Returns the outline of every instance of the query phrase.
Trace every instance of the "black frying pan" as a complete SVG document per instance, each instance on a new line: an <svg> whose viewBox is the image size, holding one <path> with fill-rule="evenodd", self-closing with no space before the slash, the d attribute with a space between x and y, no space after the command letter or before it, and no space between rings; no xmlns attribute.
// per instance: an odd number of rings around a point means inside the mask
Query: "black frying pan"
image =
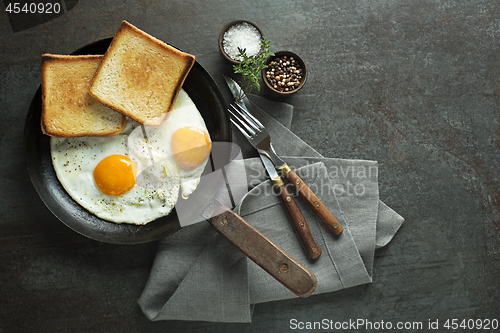
<svg viewBox="0 0 500 333"><path fill-rule="evenodd" d="M36 93L30 106L26 120L24 137L27 166L31 181L43 202L56 217L73 230L93 239L108 243L127 244L142 243L161 239L181 229L175 208L169 215L144 225L116 224L101 219L89 212L73 200L64 189L58 180L52 165L50 153L50 138L42 133L40 125L41 113L41 87ZM219 89L213 79L199 63L195 62L182 87L189 95L197 107L204 119L213 142L231 142L231 129L225 102ZM111 42L112 37L94 42L79 49L72 54L78 55L91 54L104 54ZM214 186L203 186L204 197L213 197L218 187ZM194 204L192 208L201 211L205 208ZM208 164L205 173L213 171Z"/></svg>

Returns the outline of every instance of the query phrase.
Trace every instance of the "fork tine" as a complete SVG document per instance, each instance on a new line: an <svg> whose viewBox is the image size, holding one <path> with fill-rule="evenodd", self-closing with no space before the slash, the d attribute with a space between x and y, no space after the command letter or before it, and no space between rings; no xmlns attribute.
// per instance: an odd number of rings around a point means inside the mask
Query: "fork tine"
<svg viewBox="0 0 500 333"><path fill-rule="evenodd" d="M264 127L257 118L256 118L249 112L240 105L238 104L236 104L236 106L240 111L241 112L252 120L259 128L260 129L264 128Z"/></svg>
<svg viewBox="0 0 500 333"><path fill-rule="evenodd" d="M228 110L232 116L231 119L232 123L239 128L239 130L243 132L248 138L256 134L256 133L255 129L251 128L247 122L248 121L243 120L241 115L239 115L235 113L228 109Z"/></svg>
<svg viewBox="0 0 500 333"><path fill-rule="evenodd" d="M258 131L260 129L250 122L248 118L247 118L237 110L235 109L234 105L231 104L234 110L234 112L229 109L228 110L233 117L235 119L239 121L240 125L244 126L248 131L251 135L255 135Z"/></svg>
<svg viewBox="0 0 500 333"><path fill-rule="evenodd" d="M239 130L247 139L249 139L252 137L241 127L231 118L230 121L231 119L231 121Z"/></svg>
<svg viewBox="0 0 500 333"><path fill-rule="evenodd" d="M250 126L254 129L254 133L260 131L262 127L258 124L253 121L246 113L244 109L240 106L237 104L233 103L229 106L231 106L233 110L240 118L245 123L249 126Z"/></svg>

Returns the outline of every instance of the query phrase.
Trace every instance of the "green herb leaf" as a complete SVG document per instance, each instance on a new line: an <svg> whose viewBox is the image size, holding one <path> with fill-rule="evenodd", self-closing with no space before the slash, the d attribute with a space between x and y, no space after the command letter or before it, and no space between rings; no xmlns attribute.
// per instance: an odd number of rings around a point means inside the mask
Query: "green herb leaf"
<svg viewBox="0 0 500 333"><path fill-rule="evenodd" d="M242 76L241 86L244 94L235 99L241 99L248 95L251 90L255 88L260 91L260 73L262 69L267 68L265 61L268 56L275 56L269 50L270 41L262 37L260 45L264 48L255 56L254 55L248 56L245 49L238 48L238 56L242 59L239 64L233 66L234 73L243 75Z"/></svg>

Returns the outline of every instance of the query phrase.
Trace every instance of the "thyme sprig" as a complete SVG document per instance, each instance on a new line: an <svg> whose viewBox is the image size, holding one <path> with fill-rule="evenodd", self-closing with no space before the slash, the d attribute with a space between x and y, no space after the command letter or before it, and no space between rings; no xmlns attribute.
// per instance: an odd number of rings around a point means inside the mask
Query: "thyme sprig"
<svg viewBox="0 0 500 333"><path fill-rule="evenodd" d="M263 69L268 67L265 63L267 57L275 54L269 51L270 40L267 40L262 36L260 45L264 48L256 55L252 55L248 56L246 53L246 49L242 49L238 47L238 56L241 60L238 65L233 65L234 73L242 75L241 86L243 91L243 95L236 99L238 100L243 98L249 94L251 90L255 88L260 91L260 73Z"/></svg>

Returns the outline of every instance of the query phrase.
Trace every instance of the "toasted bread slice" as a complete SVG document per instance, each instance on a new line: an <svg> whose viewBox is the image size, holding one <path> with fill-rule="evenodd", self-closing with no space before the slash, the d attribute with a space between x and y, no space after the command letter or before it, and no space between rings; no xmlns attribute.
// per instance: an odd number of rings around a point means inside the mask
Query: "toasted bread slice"
<svg viewBox="0 0 500 333"><path fill-rule="evenodd" d="M123 131L126 123L126 117L120 113L105 106L89 95L89 89L90 83L103 57L99 55L76 56L44 54L41 59L42 103L42 115L41 120L42 132L50 136L57 137L100 136L114 135Z"/></svg>
<svg viewBox="0 0 500 333"><path fill-rule="evenodd" d="M127 22L123 21L114 37L94 78L91 83L90 94L102 103L145 125L158 126L165 120L195 60L194 56L183 52L151 36Z"/></svg>

